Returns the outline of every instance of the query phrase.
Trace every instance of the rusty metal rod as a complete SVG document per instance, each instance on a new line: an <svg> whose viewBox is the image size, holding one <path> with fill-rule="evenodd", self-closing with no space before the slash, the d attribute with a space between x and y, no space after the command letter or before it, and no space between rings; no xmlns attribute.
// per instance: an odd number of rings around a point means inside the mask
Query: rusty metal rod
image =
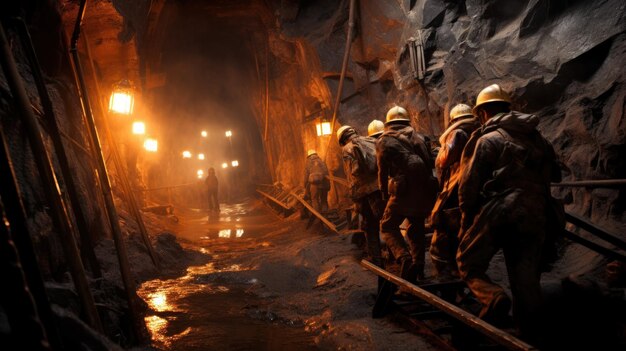
<svg viewBox="0 0 626 351"><path fill-rule="evenodd" d="M42 182L45 195L50 208L51 216L54 226L61 237L62 244L73 281L77 291L88 324L98 331L102 331L102 327L87 280L74 235L74 231L67 212L53 168L52 163L41 134L37 120L30 106L30 102L16 65L3 28L0 27L0 44L1 48L0 61L6 78L27 133L35 160L36 165Z"/></svg>
<svg viewBox="0 0 626 351"><path fill-rule="evenodd" d="M127 202L139 228L142 239L146 247L154 265L159 269L159 262L156 253L153 248L138 205L137 203L118 149L112 132L110 128L106 117L105 110L102 104L102 99L98 98L98 106L101 118L101 125L104 129L112 155L113 161L117 170ZM83 35L83 38L86 50L87 58L91 67L92 77L96 90L96 96L101 97L100 88L89 45L86 35Z"/></svg>
<svg viewBox="0 0 626 351"><path fill-rule="evenodd" d="M79 53L77 49L78 40L80 35L80 29L86 6L86 0L81 0L71 41L70 50L73 61L73 69L82 108L85 117L92 146L94 150L98 166L98 174L100 179L101 187L110 225L112 230L112 234L117 252L121 275L126 294L130 317L136 336L139 340L144 341L145 339L143 331L142 322L139 316L138 301L134 284L131 275L127 251L123 239L123 235L119 224L118 215L113 199L111 186L109 180L106 165L92 111Z"/></svg>
<svg viewBox="0 0 626 351"><path fill-rule="evenodd" d="M605 241L614 245L620 249L626 251L626 242L619 238L619 237L616 233L612 233L598 226L584 218L575 214L569 212L565 212L565 217L567 221L585 230L599 238Z"/></svg>
<svg viewBox="0 0 626 351"><path fill-rule="evenodd" d="M557 183L552 183L551 186L554 187L598 187L600 188L605 187L609 188L616 187L626 187L626 179L609 179L607 180L593 180L571 181L565 181Z"/></svg>
<svg viewBox="0 0 626 351"><path fill-rule="evenodd" d="M506 332L495 327L472 314L444 300L438 296L427 291L365 260L361 260L361 265L381 277L405 289L410 293L471 328L479 332L499 344L511 350L529 351L538 349L520 340Z"/></svg>
<svg viewBox="0 0 626 351"><path fill-rule="evenodd" d="M71 206L70 206L73 211L81 241L81 252L83 260L89 263L92 274L96 279L102 277L101 269L94 250L94 245L89 228L86 216L82 207L76 184L62 140L59 126L50 96L46 86L37 55L34 49L31 37L25 22L20 18L14 18L13 21L16 25L21 42L26 54L37 89L43 109L49 136L52 140L55 151L70 200Z"/></svg>
<svg viewBox="0 0 626 351"><path fill-rule="evenodd" d="M44 285L33 244L31 236L28 230L26 213L18 185L12 161L9 155L9 151L1 124L0 125L0 178L3 179L3 183L0 187L0 198L6 203L11 205L5 208L5 212L10 224L12 238L18 250L28 285L37 306L37 310L40 318L46 330L46 334L51 347L56 350L62 350L62 344Z"/></svg>
<svg viewBox="0 0 626 351"><path fill-rule="evenodd" d="M337 94L333 108L333 112L331 126L331 134L335 129L335 125L343 88L346 73L350 54L351 43L352 43L353 30L355 26L355 16L356 0L350 0L349 8L348 29L346 40L343 60L339 83L338 87ZM332 135L329 140L324 159L327 160L328 153L332 139Z"/></svg>
<svg viewBox="0 0 626 351"><path fill-rule="evenodd" d="M564 230L564 236L573 242L577 243L586 247L591 250L601 254L606 257L613 260L618 260L622 262L626 262L626 256L616 252L591 241L581 237L567 230Z"/></svg>

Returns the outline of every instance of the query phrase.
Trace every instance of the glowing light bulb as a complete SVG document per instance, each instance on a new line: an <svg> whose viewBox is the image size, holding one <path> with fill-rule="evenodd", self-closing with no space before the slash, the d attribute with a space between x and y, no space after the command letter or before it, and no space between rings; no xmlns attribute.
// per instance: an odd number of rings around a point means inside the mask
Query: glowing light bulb
<svg viewBox="0 0 626 351"><path fill-rule="evenodd" d="M197 172L197 176L199 179L203 178L204 172L203 170L198 170Z"/></svg>
<svg viewBox="0 0 626 351"><path fill-rule="evenodd" d="M203 153L199 153L198 155L198 159L200 160L204 160L205 159L205 155Z"/></svg>
<svg viewBox="0 0 626 351"><path fill-rule="evenodd" d="M132 125L132 133L136 135L144 135L146 130L146 127L144 122L139 121L135 121Z"/></svg>
<svg viewBox="0 0 626 351"><path fill-rule="evenodd" d="M158 148L158 143L156 139L149 138L144 141L144 147L147 151L152 152L157 152Z"/></svg>
<svg viewBox="0 0 626 351"><path fill-rule="evenodd" d="M182 154L183 158L191 158L192 156L191 152L187 150L183 151Z"/></svg>
<svg viewBox="0 0 626 351"><path fill-rule="evenodd" d="M201 132L201 136L205 138L209 135L208 134L206 130L202 130Z"/></svg>
<svg viewBox="0 0 626 351"><path fill-rule="evenodd" d="M232 167L238 167L239 164L237 160L233 160L231 163Z"/></svg>
<svg viewBox="0 0 626 351"><path fill-rule="evenodd" d="M232 132L231 130L228 130L225 132L225 136L228 137L232 137Z"/></svg>
<svg viewBox="0 0 626 351"><path fill-rule="evenodd" d="M228 168L228 163L224 162L223 164L222 162L222 167L223 169Z"/></svg>

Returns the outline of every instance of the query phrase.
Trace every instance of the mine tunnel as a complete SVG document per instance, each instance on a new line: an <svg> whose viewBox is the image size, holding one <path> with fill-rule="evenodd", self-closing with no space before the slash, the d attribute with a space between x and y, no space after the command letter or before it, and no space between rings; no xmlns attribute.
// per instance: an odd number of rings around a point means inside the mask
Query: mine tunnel
<svg viewBox="0 0 626 351"><path fill-rule="evenodd" d="M0 350L626 350L626 236L625 231L626 141L626 2L565 0L409 0L26 0L0 4L0 213L2 217L0 244Z"/></svg>

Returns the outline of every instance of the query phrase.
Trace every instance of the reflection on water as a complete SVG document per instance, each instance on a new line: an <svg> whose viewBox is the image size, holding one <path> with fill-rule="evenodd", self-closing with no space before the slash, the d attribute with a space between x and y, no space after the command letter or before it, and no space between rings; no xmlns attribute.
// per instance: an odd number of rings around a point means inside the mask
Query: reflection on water
<svg viewBox="0 0 626 351"><path fill-rule="evenodd" d="M233 264L218 268L212 263L202 266L190 267L184 276L174 279L162 280L158 279L146 282L137 291L139 296L144 299L153 312L144 318L151 335L153 346L167 350L292 350L297 348L302 351L315 349L312 335L308 334L303 328L295 327L293 323L277 322L273 319L256 319L257 312L250 312L250 308L261 311L264 316L267 312L267 307L261 308L262 300L244 291L251 285L259 283L258 279L241 276L241 272L249 269L238 264Z"/></svg>
<svg viewBox="0 0 626 351"><path fill-rule="evenodd" d="M221 238L230 238L231 234L231 230L229 229L223 229L218 232L218 236Z"/></svg>

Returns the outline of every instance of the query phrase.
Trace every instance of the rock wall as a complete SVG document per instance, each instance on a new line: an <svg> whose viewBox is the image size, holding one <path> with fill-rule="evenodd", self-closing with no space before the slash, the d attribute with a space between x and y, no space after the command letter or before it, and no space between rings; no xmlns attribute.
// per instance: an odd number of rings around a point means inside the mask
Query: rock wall
<svg viewBox="0 0 626 351"><path fill-rule="evenodd" d="M497 83L512 93L515 109L538 115L541 120L540 129L554 145L563 165L564 180L625 178L626 172L623 155L625 148L624 96L626 92L623 60L626 34L626 3L619 1L516 0L507 2L486 0L449 1L439 0L387 1L359 0L357 12L357 35L351 46L349 74L342 96L346 101L340 105L339 122L353 125L363 134L371 118L383 119L387 109L395 104L407 107L412 117L414 126L426 134L437 136L445 129L448 110L457 103L473 103L478 92L488 84ZM277 1L273 3L282 35L295 38L313 47L318 56L321 72L339 72L347 26L348 2L323 1L313 3L302 1ZM575 211L617 227L625 220L623 190L556 189ZM407 39L421 35L425 43L426 73L424 80L418 81L411 76ZM326 79L332 97L336 95L337 79Z"/></svg>

